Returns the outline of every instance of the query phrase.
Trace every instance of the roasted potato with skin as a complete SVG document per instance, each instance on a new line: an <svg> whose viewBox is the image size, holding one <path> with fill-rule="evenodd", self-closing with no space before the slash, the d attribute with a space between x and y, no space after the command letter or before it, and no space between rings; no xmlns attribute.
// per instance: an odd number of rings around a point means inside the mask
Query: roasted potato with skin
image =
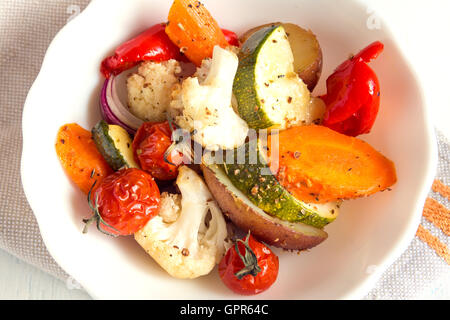
<svg viewBox="0 0 450 320"><path fill-rule="evenodd" d="M281 24L284 28L288 37L294 58L294 68L298 75L307 85L309 90L313 91L320 77L322 69L322 51L316 36L310 31L302 28L295 24L289 23L274 22L256 27L249 30L242 35L239 40L243 43L255 32L262 28L269 26L279 25Z"/></svg>
<svg viewBox="0 0 450 320"><path fill-rule="evenodd" d="M231 184L225 174L218 166L214 165L202 165L202 168L205 181L211 193L214 197L224 213L236 226L246 232L250 230L252 235L270 245L286 249L297 250L302 250L311 248L319 244L328 237L327 232L302 223L292 223L270 216L250 202L247 197Z"/></svg>
<svg viewBox="0 0 450 320"><path fill-rule="evenodd" d="M242 35L239 38L239 42L242 44L254 33L259 30L265 27L272 26L274 26L282 24L281 22L272 22L274 23L270 23L262 25L252 28L248 30Z"/></svg>

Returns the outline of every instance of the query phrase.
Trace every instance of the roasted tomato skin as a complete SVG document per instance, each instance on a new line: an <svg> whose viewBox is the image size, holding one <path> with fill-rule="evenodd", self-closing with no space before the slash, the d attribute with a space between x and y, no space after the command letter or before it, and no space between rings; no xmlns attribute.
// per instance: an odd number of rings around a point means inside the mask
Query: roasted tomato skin
<svg viewBox="0 0 450 320"><path fill-rule="evenodd" d="M236 293L243 295L253 295L261 293L268 289L277 279L279 267L279 259L266 245L256 240L250 235L248 235L243 242L248 241L248 245L255 254L260 271L256 275L248 274L240 279L235 275L245 268L244 262L237 252L234 246L229 249L219 264L219 276L227 287ZM237 244L242 257L246 255L246 249L244 244L239 240Z"/></svg>
<svg viewBox="0 0 450 320"><path fill-rule="evenodd" d="M136 162L140 164L142 170L149 172L154 177L159 180L172 180L176 178L178 174L178 165L172 165L176 163L181 163L182 157L183 156L171 155L168 160L172 163L167 162L164 158L165 151L172 145L171 137L172 131L167 121L158 123L152 122L146 122L139 128L133 140L132 146L134 151L134 155Z"/></svg>
<svg viewBox="0 0 450 320"><path fill-rule="evenodd" d="M158 214L160 205L160 193L157 185L151 175L139 169L131 168L129 169L122 169L106 177L93 192L92 199L93 203L98 209L100 216L107 225L101 225L104 230L114 235L131 235L143 228L149 220Z"/></svg>

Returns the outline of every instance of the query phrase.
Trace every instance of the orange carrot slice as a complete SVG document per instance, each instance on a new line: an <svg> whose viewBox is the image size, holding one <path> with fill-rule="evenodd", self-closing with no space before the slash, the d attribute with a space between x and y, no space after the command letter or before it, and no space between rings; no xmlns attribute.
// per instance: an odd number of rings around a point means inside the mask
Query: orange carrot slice
<svg viewBox="0 0 450 320"><path fill-rule="evenodd" d="M165 30L170 39L180 48L181 52L187 56L190 60L198 66L200 66L203 59L207 58L212 56L214 46L218 45L224 48L229 45L225 37L218 24L201 2L190 0L174 0L168 16L168 23Z"/></svg>
<svg viewBox="0 0 450 320"><path fill-rule="evenodd" d="M345 199L351 199L372 194L387 189L397 181L394 163L385 157L364 141L338 133L323 126L311 125L290 128L279 133L278 153L269 147L271 170L275 172L280 183L298 199L307 202L323 203Z"/></svg>
<svg viewBox="0 0 450 320"><path fill-rule="evenodd" d="M56 152L65 171L70 178L83 192L87 194L95 181L97 186L102 179L113 172L107 163L97 149L90 132L84 129L77 124L73 123L67 124L61 127L58 132L55 146Z"/></svg>

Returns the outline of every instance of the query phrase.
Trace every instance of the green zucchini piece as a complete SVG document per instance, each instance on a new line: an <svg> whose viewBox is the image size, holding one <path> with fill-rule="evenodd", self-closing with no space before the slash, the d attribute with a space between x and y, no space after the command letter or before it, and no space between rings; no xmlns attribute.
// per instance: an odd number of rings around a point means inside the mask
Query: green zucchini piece
<svg viewBox="0 0 450 320"><path fill-rule="evenodd" d="M285 129L293 125L301 124L306 120L310 99L310 93L305 84L294 70L294 57L284 28L280 24L263 28L257 31L248 38L243 45L239 54L239 64L233 86L233 92L237 102L237 110L240 116L248 123L249 127L256 129L273 128Z"/></svg>
<svg viewBox="0 0 450 320"><path fill-rule="evenodd" d="M238 189L233 185L223 169L223 166L214 164L208 165L204 163L202 166L204 177L208 187L224 213L235 225L245 231L250 230L253 236L267 244L286 249L299 250L309 249L319 244L327 239L328 235L324 230L311 226L301 222L289 222L278 218L268 214L256 206ZM206 159L208 155L204 155L205 163L210 161Z"/></svg>
<svg viewBox="0 0 450 320"><path fill-rule="evenodd" d="M132 142L131 138L125 129L117 125L109 125L103 120L102 120L96 124L92 130L92 136L99 151L114 171L116 171L124 167L129 168L139 168L134 159L132 148Z"/></svg>
<svg viewBox="0 0 450 320"><path fill-rule="evenodd" d="M247 196L252 203L269 214L283 220L291 222L301 222L319 228L321 228L335 220L339 213L339 203L316 204L307 204L297 199L282 186L271 172L266 160L263 144L258 140L252 140L234 151L233 159L227 159L224 161L223 168L233 185Z"/></svg>

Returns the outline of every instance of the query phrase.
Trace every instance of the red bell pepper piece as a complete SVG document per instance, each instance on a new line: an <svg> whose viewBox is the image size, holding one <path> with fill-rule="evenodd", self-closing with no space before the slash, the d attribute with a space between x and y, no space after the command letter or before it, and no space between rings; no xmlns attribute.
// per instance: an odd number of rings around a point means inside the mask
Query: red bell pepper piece
<svg viewBox="0 0 450 320"><path fill-rule="evenodd" d="M233 32L229 30L225 29L221 29L225 37L225 38L230 45L239 47L240 45L237 35Z"/></svg>
<svg viewBox="0 0 450 320"><path fill-rule="evenodd" d="M374 59L383 51L384 46L381 42L377 41L368 46L355 56L341 64L331 76L327 80L327 94L322 98L327 106L326 114L324 118L323 125L346 135L355 136L370 132L378 113L380 101L380 88L378 79L375 73L367 64Z"/></svg>
<svg viewBox="0 0 450 320"><path fill-rule="evenodd" d="M165 24L161 23L151 27L136 37L124 43L117 48L114 55L103 60L101 66L101 72L107 79L112 75L117 75L124 71L133 67L142 61L147 61L149 60L157 62L165 61L170 59L183 60L185 59L180 52L180 50L168 37L165 32Z"/></svg>
<svg viewBox="0 0 450 320"><path fill-rule="evenodd" d="M136 37L122 44L115 50L115 54L103 60L101 64L101 72L107 79L112 75L117 75L124 71L133 67L143 61L152 61L159 62L174 59L187 62L187 58L181 54L180 50L169 38L165 32L165 24L161 23L151 27ZM234 32L224 29L222 29L226 39L230 45L239 46L238 37Z"/></svg>

